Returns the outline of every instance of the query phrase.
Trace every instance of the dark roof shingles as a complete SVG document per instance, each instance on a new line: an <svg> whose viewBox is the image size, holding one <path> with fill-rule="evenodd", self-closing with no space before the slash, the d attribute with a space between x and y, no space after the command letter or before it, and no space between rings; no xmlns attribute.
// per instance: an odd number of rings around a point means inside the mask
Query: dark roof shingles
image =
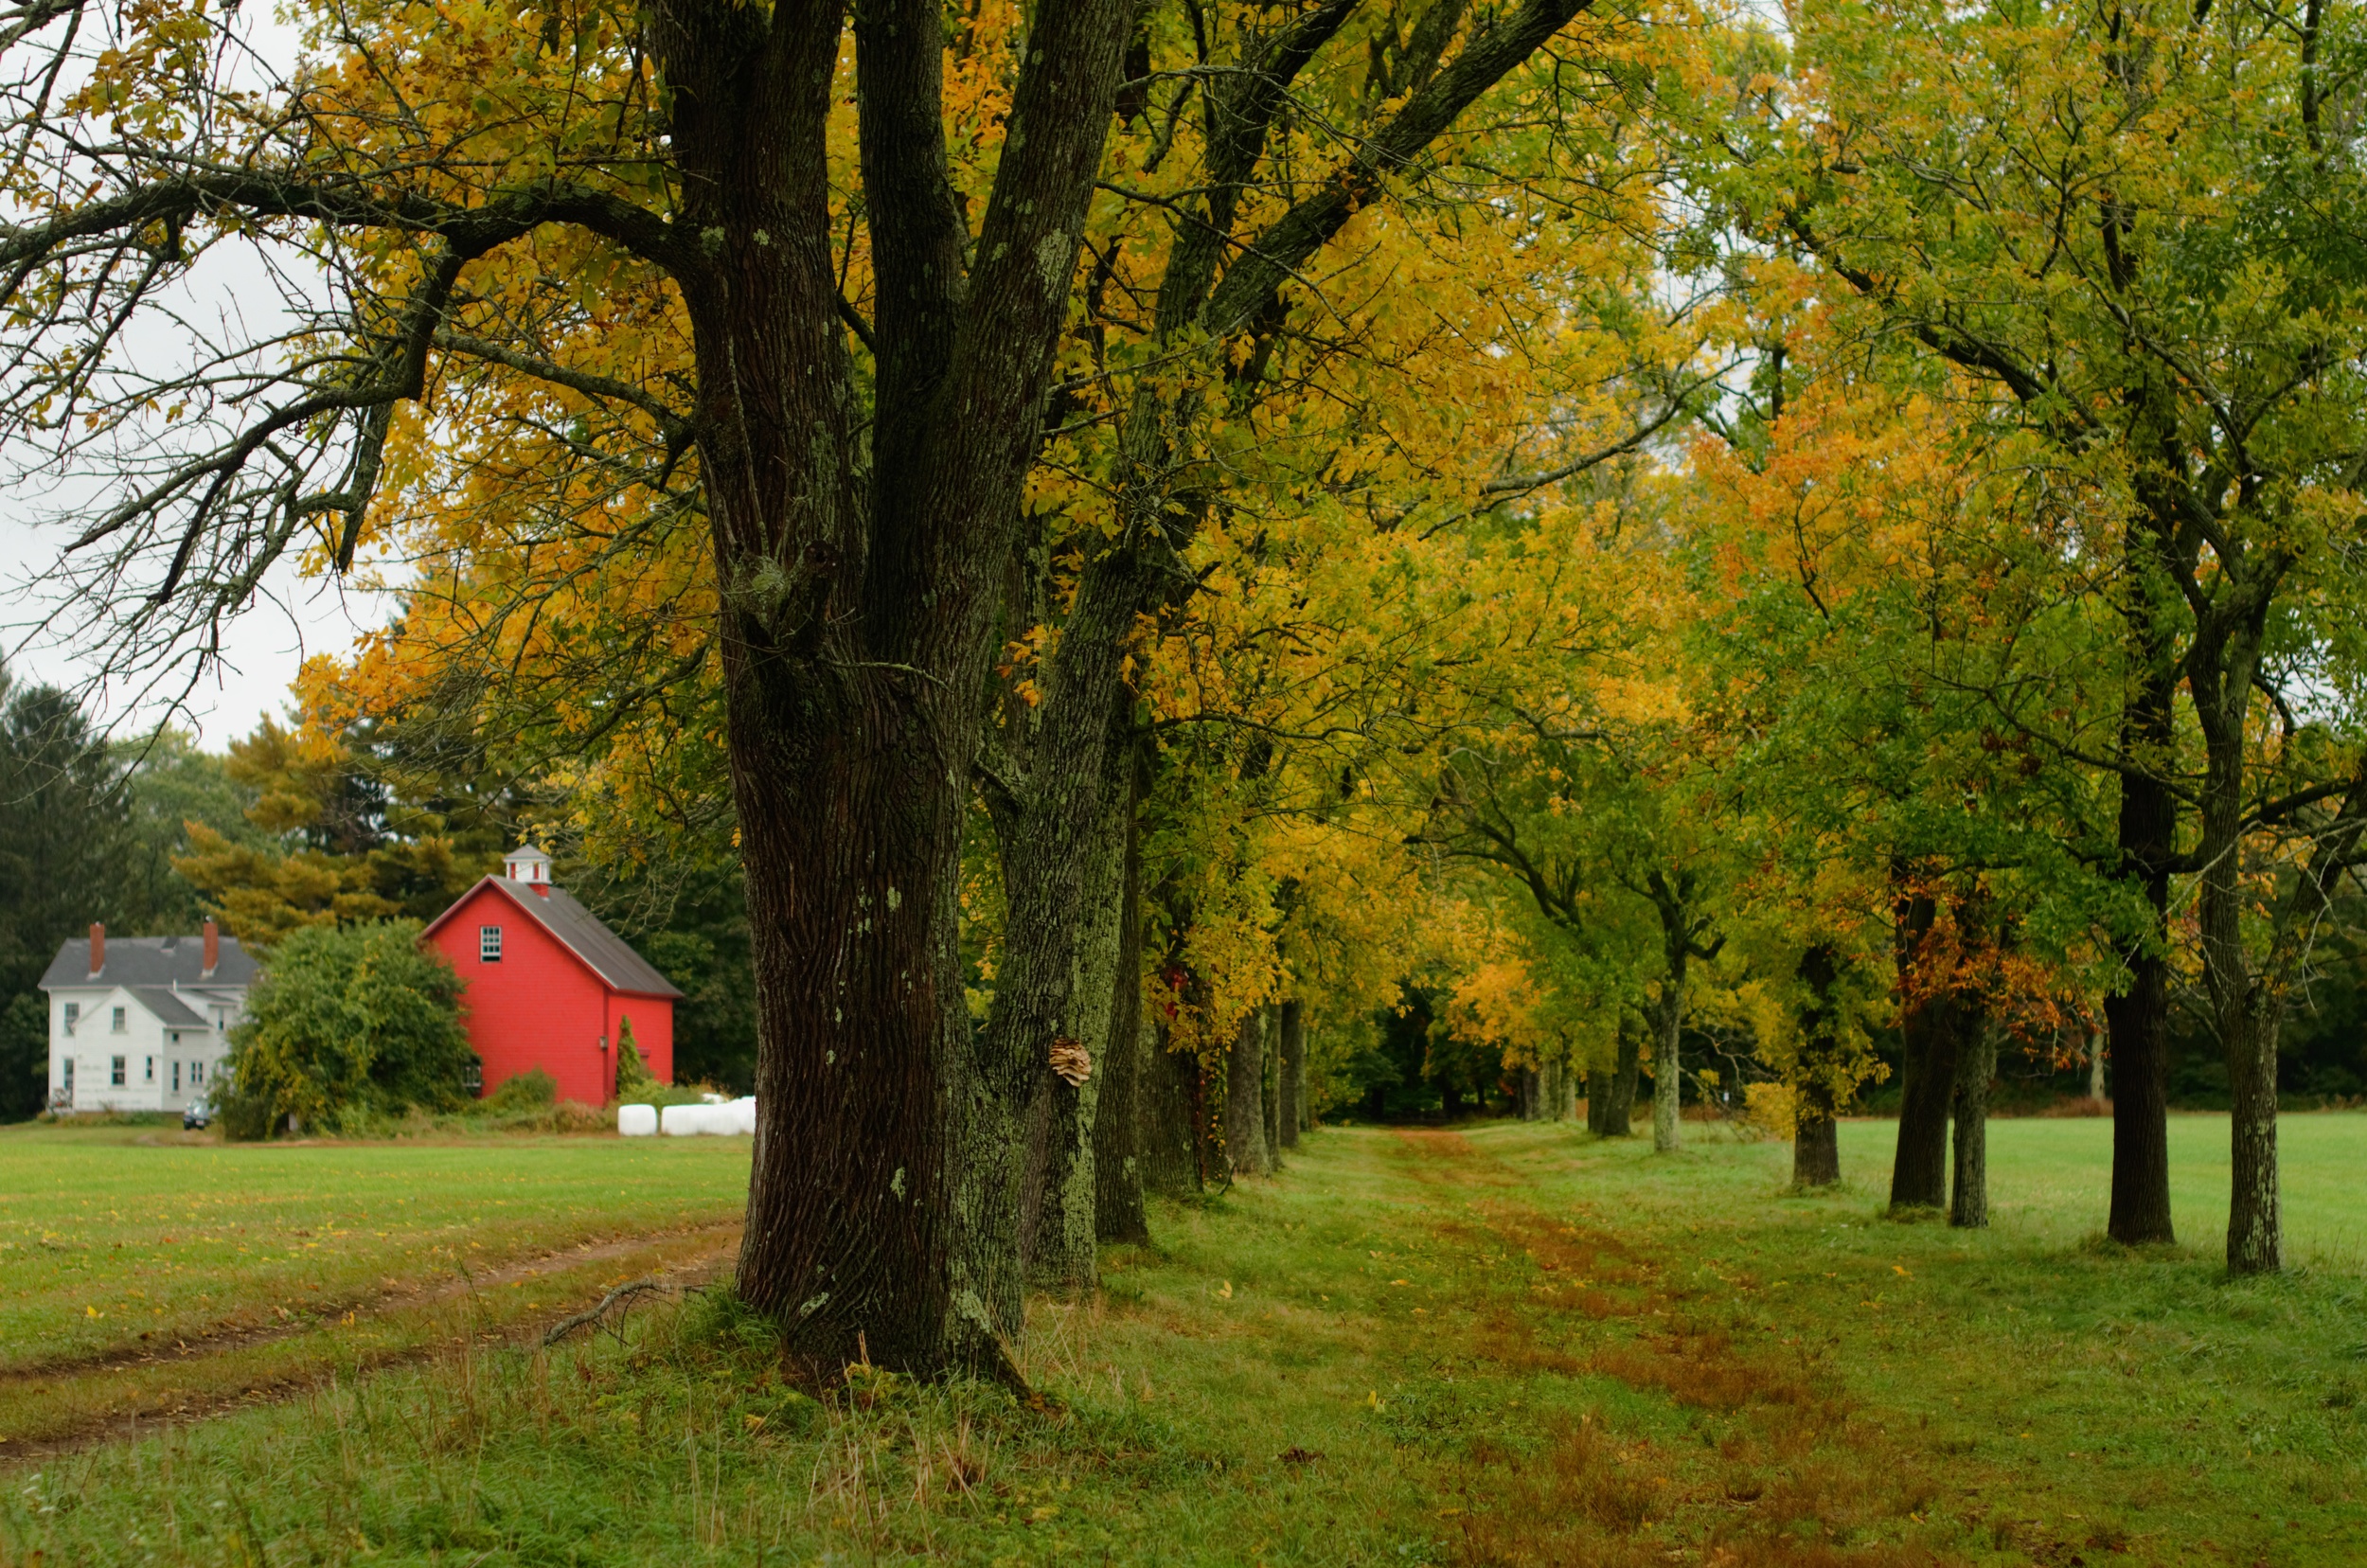
<svg viewBox="0 0 2367 1568"><path fill-rule="evenodd" d="M486 881L499 884L547 931L580 958L614 990L680 998L684 994L587 908L563 890L550 887L547 894L536 890L535 884L490 876Z"/></svg>
<svg viewBox="0 0 2367 1568"><path fill-rule="evenodd" d="M85 989L93 986L234 988L253 985L259 967L233 936L222 937L217 970L206 975L203 966L203 938L195 935L174 937L106 937L104 971L95 978L90 974L88 939L73 939L63 943L39 983L44 989Z"/></svg>

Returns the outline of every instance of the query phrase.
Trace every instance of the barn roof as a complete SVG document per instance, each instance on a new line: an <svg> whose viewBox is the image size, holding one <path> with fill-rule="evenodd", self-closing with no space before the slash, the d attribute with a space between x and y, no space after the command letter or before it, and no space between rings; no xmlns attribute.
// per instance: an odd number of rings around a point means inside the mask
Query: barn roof
<svg viewBox="0 0 2367 1568"><path fill-rule="evenodd" d="M441 927L482 888L495 888L578 957L614 990L673 998L684 994L601 920L568 893L547 883L533 884L489 874L429 925L423 936Z"/></svg>
<svg viewBox="0 0 2367 1568"><path fill-rule="evenodd" d="M89 968L90 945L86 938L64 941L38 984L45 989L76 989L100 986L232 989L251 986L258 976L258 965L233 935L221 936L217 969L209 975L204 970L202 936L125 937L109 935L105 939L103 971L94 979Z"/></svg>

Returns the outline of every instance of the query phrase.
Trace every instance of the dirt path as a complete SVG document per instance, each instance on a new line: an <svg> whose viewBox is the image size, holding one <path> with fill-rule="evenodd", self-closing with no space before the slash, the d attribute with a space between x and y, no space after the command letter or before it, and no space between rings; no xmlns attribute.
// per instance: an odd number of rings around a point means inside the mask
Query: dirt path
<svg viewBox="0 0 2367 1568"><path fill-rule="evenodd" d="M1454 1512L1467 1562L1642 1564L1676 1556L1726 1568L1784 1564L1896 1568L1960 1561L1942 1538L1981 1517L1977 1494L2008 1479L1919 1442L1909 1423L1855 1397L1825 1346L1768 1312L1747 1273L1723 1278L1714 1290L1680 1280L1653 1246L1649 1229L1621 1235L1557 1217L1509 1194L1526 1184L1455 1133L1400 1132L1414 1180L1460 1198L1463 1216L1433 1227L1450 1246L1494 1248L1529 1265L1466 1304L1478 1317L1475 1348L1504 1367L1611 1380L1675 1405L1691 1440L1623 1431L1596 1417L1557 1426L1543 1453L1525 1458L1478 1446L1462 1470L1466 1506ZM1982 1521L1978 1527L2038 1563L2077 1563L2081 1552L2119 1544ZM1936 1529L1942 1509L1957 1515Z"/></svg>
<svg viewBox="0 0 2367 1568"><path fill-rule="evenodd" d="M597 1301L608 1286L625 1278L654 1277L678 1290L708 1283L727 1269L738 1249L741 1225L736 1221L581 1244L446 1278L393 1285L365 1301L326 1303L274 1327L225 1327L198 1339L0 1371L0 1406L9 1411L0 1440L0 1466L37 1460L301 1396L339 1375L412 1363L476 1343L528 1342L559 1320ZM530 1303L522 1292L529 1284L543 1287Z"/></svg>

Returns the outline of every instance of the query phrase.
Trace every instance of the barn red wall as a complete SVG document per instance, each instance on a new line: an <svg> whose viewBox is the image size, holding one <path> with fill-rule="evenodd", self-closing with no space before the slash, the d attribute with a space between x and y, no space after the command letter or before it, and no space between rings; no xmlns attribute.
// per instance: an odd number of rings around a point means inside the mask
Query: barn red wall
<svg viewBox="0 0 2367 1568"><path fill-rule="evenodd" d="M560 1097L599 1106L611 1096L609 1060L598 1047L602 1034L614 1039L608 989L578 959L499 890L482 885L466 897L429 940L451 960L465 985L465 1027L483 1062L484 1092L489 1093L508 1078L540 1066L557 1079ZM480 959L479 927L499 924L504 934L502 960L489 965ZM645 1029L639 1006L632 1008L636 1029ZM666 1035L670 1070L670 1007Z"/></svg>
<svg viewBox="0 0 2367 1568"><path fill-rule="evenodd" d="M660 1082L673 1082L671 1010L674 1002L668 998L611 992L607 1001L608 1020L607 1035L613 1047L621 1040L623 1019L631 1017L637 1047L646 1059L649 1068Z"/></svg>

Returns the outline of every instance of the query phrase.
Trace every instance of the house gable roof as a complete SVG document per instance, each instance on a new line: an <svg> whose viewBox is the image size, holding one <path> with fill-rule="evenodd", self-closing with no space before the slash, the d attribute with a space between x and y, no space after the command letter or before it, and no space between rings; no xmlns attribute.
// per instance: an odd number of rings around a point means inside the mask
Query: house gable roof
<svg viewBox="0 0 2367 1568"><path fill-rule="evenodd" d="M251 987L258 975L258 965L234 936L221 936L217 968L209 974L204 971L202 936L125 937L105 937L105 968L96 978L90 972L88 938L64 941L38 985L44 989L68 989L120 986L128 988L179 987L227 989Z"/></svg>
<svg viewBox="0 0 2367 1568"><path fill-rule="evenodd" d="M178 1027L205 1027L207 1021L167 987L125 987L125 990L146 1009L167 1025Z"/></svg>
<svg viewBox="0 0 2367 1568"><path fill-rule="evenodd" d="M489 875L433 921L421 935L430 936L487 888L501 894L570 952L613 990L677 999L684 994L589 910L562 889Z"/></svg>

